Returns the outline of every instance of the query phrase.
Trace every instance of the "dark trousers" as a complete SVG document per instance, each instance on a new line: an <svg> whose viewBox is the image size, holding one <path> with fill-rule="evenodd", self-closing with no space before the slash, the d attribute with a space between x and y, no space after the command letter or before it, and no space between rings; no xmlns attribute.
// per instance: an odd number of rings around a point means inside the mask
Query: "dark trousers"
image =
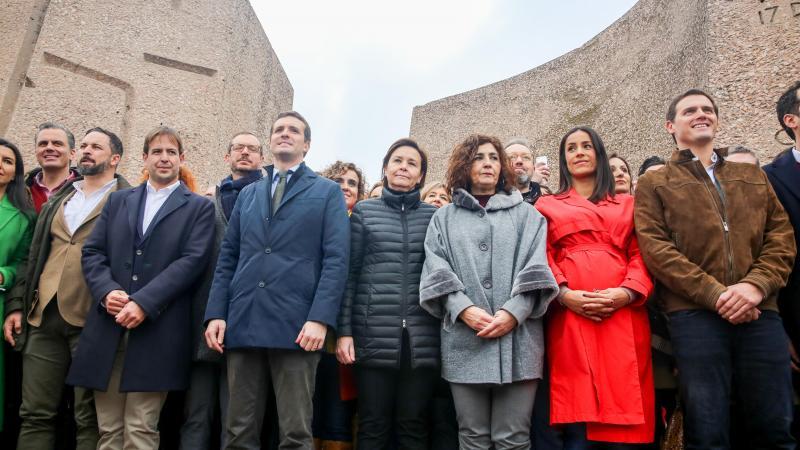
<svg viewBox="0 0 800 450"><path fill-rule="evenodd" d="M445 380L439 377L430 406L430 449L435 450L459 450L458 429L458 425L453 398L449 383Z"/></svg>
<svg viewBox="0 0 800 450"><path fill-rule="evenodd" d="M240 449L257 450L261 448L260 437L267 404L269 390L268 385L272 384L275 393L279 423L280 443L279 448L283 450L294 449L313 450L313 441L311 429L313 409L312 404L316 371L320 356L318 352L307 352L300 350L262 349L237 349L226 352L229 399L226 426L227 449Z"/></svg>
<svg viewBox="0 0 800 450"><path fill-rule="evenodd" d="M747 415L745 436L749 439L748 449L795 449L795 442L790 432L792 417L792 389L787 338L777 312L764 311L758 320L740 325L732 325L713 311L701 310L684 310L670 314L670 329L674 354L679 372L681 396L685 413L684 426L686 449L730 449L730 416L731 396L735 395L738 404ZM732 392L732 385L736 386L736 392Z"/></svg>
<svg viewBox="0 0 800 450"><path fill-rule="evenodd" d="M340 388L339 366L335 354L323 353L317 370L316 385L314 396L314 415L312 427L314 437L327 441L353 442L353 417L355 413L355 400L345 401L341 399Z"/></svg>
<svg viewBox="0 0 800 450"><path fill-rule="evenodd" d="M217 416L222 424L226 423L226 416L228 404L228 394L226 369L224 359L221 363L201 362L194 362L191 370L190 387L186 394L184 410L185 420L180 431L180 449L193 450L206 450L210 448L212 441L211 435ZM225 431L223 426L220 438L220 447L225 448Z"/></svg>
<svg viewBox="0 0 800 450"><path fill-rule="evenodd" d="M378 369L356 365L356 378L358 397L359 426L357 444L359 449L372 450L390 449L391 436L396 436L398 450L417 449L428 450L428 425L427 416L430 400L440 375L437 369L424 368L412 369L407 341L404 336L401 354L401 364L399 369Z"/></svg>
<svg viewBox="0 0 800 450"><path fill-rule="evenodd" d="M551 426L549 422L550 418L550 397L549 374L547 367L545 367L542 380L539 381L539 385L534 403L533 415L531 421L531 439L532 447L537 450L561 450L564 448L563 431L561 427L557 428Z"/></svg>
<svg viewBox="0 0 800 450"><path fill-rule="evenodd" d="M37 327L30 326L27 342L23 354L22 403L20 411L22 421L17 449L39 449L54 448L56 440L56 421L65 385L66 376L71 363L72 354L76 347L82 329L67 323L61 316L57 306L57 299L53 299L44 310L41 325ZM76 449L95 449L98 441L98 428L92 391L76 387L74 391L74 411L76 427Z"/></svg>

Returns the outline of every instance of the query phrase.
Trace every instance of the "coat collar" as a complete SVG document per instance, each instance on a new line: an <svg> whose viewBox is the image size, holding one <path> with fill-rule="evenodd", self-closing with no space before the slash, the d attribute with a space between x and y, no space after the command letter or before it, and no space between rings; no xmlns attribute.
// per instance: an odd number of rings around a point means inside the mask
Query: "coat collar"
<svg viewBox="0 0 800 450"><path fill-rule="evenodd" d="M512 208L518 204L523 202L522 196L516 188L512 189L511 194L501 190L490 198L485 208L481 207L477 199L463 188L459 188L454 193L452 197L452 203L460 207L471 210L481 210L492 211Z"/></svg>
<svg viewBox="0 0 800 450"><path fill-rule="evenodd" d="M672 161L680 164L696 160L695 156L690 149L677 149L673 151L670 161ZM717 155L717 161L716 163L717 167L721 167L724 164L725 158L728 154L728 146L723 148L716 148L713 150Z"/></svg>
<svg viewBox="0 0 800 450"><path fill-rule="evenodd" d="M800 199L800 183L797 183L798 164L791 150L790 150L773 162L772 165L775 169L773 172L775 177L797 198Z"/></svg>
<svg viewBox="0 0 800 450"><path fill-rule="evenodd" d="M383 188L381 196L382 200L389 206L396 209L400 209L404 207L408 209L416 208L420 203L420 192L418 188L416 188L408 192L399 192L390 190L387 186Z"/></svg>
<svg viewBox="0 0 800 450"><path fill-rule="evenodd" d="M554 194L554 198L561 200L570 205L582 207L591 207L604 206L610 204L619 204L619 200L615 197L607 196L596 204L578 194L574 188L570 188L568 191L561 193Z"/></svg>
<svg viewBox="0 0 800 450"><path fill-rule="evenodd" d="M0 210L2 210L2 213L0 213L0 231L9 223L19 214L21 214L19 210L11 204L6 193L0 201Z"/></svg>
<svg viewBox="0 0 800 450"><path fill-rule="evenodd" d="M157 213L142 239L143 243L157 227L161 220L188 202L188 198L193 194L182 182L170 195ZM138 222L141 203L145 198L146 194L146 181L138 186L128 191L125 200L125 207L128 213L129 224L131 228L132 236L138 236Z"/></svg>
<svg viewBox="0 0 800 450"><path fill-rule="evenodd" d="M292 176L289 182L291 189L284 195L278 208L276 214L280 211L281 207L287 203L296 196L311 186L318 175L303 162ZM271 189L274 170L274 165L270 165L265 168L267 172L267 176L261 181L263 188L258 190L256 193L258 205L261 209L262 217L267 218L271 217L272 203L272 194Z"/></svg>

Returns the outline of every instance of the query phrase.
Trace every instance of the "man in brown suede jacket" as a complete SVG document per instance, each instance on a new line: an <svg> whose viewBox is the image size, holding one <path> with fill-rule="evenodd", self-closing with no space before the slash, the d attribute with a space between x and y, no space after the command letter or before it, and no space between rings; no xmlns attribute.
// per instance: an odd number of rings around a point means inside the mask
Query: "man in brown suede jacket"
<svg viewBox="0 0 800 450"><path fill-rule="evenodd" d="M646 264L657 280L657 295L669 315L672 344L680 376L680 390L685 410L684 429L687 449L730 449L730 423L729 419L732 379L736 380L736 399L745 412L749 448L794 449L795 443L790 432L792 416L792 391L787 340L777 311L776 294L787 281L796 252L792 227L764 172L758 166L724 161L725 151L713 149L719 125L717 105L709 95L699 90L691 90L674 99L668 110L666 127L678 146L665 168L640 178L636 193L635 221L639 245Z"/></svg>

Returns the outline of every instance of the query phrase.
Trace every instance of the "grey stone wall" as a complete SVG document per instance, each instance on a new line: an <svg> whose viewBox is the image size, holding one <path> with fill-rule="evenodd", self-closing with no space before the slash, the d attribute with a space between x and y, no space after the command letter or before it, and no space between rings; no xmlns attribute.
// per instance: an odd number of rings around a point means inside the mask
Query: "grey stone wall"
<svg viewBox="0 0 800 450"><path fill-rule="evenodd" d="M610 152L618 152L628 158L633 170L649 155L668 156L675 146L664 128L666 109L672 97L690 88L699 87L716 96L720 104L722 130L718 140L720 146L742 144L758 150L763 161L767 160L785 147L774 139L779 127L774 109L778 97L800 74L797 53L800 46L800 3L793 0L641 0L619 20L581 47L541 66L506 80L416 107L412 115L410 133L432 155L430 180L441 178L446 170L447 158L455 144L472 132L492 133L503 140L523 136L535 144L538 154L547 154L552 168L557 168L558 142L565 132L574 126L587 124L599 131ZM550 180L551 187L557 187L557 175ZM778 139L787 141L783 133Z"/></svg>
<svg viewBox="0 0 800 450"><path fill-rule="evenodd" d="M222 161L229 137L240 130L252 130L265 140L276 113L292 108L293 89L248 0L5 0L0 8L0 25L5 32L0 50L0 134L19 144L26 154L26 168L35 166L33 143L35 126L50 119L71 127L78 140L89 127L102 126L119 134L126 146L121 172L133 181L140 177L143 136L152 128L162 124L172 126L181 132L187 149L187 165L195 174L201 187L217 181L229 172Z"/></svg>

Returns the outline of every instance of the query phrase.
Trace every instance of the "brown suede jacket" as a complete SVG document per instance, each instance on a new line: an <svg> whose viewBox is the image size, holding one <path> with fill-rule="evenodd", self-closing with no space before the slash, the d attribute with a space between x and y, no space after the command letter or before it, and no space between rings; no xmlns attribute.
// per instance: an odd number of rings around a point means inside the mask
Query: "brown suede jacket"
<svg viewBox="0 0 800 450"><path fill-rule="evenodd" d="M716 150L718 160L714 172L722 193L717 188L700 161L688 150L675 151L666 166L660 170L649 172L639 179L635 197L635 225L641 253L648 268L658 282L656 294L666 312L702 308L715 310L715 304L727 286L742 282L753 284L762 290L765 295L759 309L777 311L776 292L785 285L792 268L796 252L792 225L763 171L754 165L723 161L728 149Z"/></svg>

